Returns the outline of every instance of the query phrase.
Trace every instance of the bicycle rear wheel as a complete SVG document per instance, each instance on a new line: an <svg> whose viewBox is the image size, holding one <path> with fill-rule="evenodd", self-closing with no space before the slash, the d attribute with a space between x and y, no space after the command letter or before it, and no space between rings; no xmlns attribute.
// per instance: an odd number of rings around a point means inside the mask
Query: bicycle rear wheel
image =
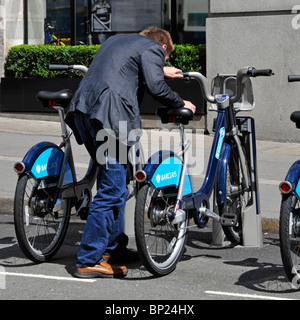
<svg viewBox="0 0 300 320"><path fill-rule="evenodd" d="M287 196L283 196L280 211L279 229L280 247L281 255L284 268L286 274L289 281L293 283L298 290L300 287L300 276L298 272L300 271L300 202L296 195L291 195Z"/></svg>
<svg viewBox="0 0 300 320"><path fill-rule="evenodd" d="M180 223L172 225L167 216L168 211L174 209L177 196L177 189L174 187L165 187L159 190L146 183L139 191L137 197L137 204L135 214L135 232L137 248L141 259L146 269L155 276L162 276L172 272L175 268L183 253L187 237L187 231L188 219L187 214L184 221Z"/></svg>
<svg viewBox="0 0 300 320"><path fill-rule="evenodd" d="M15 230L18 242L21 249L26 256L28 258L34 262L40 262L49 261L56 253L59 249L64 239L70 219L70 201L66 200L62 202L61 206L54 209L54 196L57 190L57 183L58 177L48 177L42 180L34 178L29 175L25 174L19 177L16 188L14 206L14 214Z"/></svg>

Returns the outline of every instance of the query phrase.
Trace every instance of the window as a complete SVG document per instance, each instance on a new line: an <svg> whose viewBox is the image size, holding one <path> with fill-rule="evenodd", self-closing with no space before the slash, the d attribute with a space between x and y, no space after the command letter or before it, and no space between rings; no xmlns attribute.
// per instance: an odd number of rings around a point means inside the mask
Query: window
<svg viewBox="0 0 300 320"><path fill-rule="evenodd" d="M44 32L45 38L45 43L68 44L95 44L102 43L109 36L118 33L136 33L151 25L155 25L169 30L175 43L190 43L194 44L205 43L205 29L206 19L208 15L208 0L102 0L46 0L46 13ZM36 0L44 3L45 0ZM34 11L33 6L29 11Z"/></svg>

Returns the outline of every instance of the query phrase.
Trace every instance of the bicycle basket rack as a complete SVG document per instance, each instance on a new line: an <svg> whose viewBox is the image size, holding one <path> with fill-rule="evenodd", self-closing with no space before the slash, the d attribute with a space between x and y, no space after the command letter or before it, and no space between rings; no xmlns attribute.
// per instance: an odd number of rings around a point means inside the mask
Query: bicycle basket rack
<svg viewBox="0 0 300 320"><path fill-rule="evenodd" d="M234 95L235 91L236 81L236 75L224 74L219 74L213 78L211 88L213 96L219 94L227 94ZM240 100L236 103L234 103L234 107L236 111L249 111L253 110L255 106L255 102L252 83L252 79L249 77L245 77L242 83L242 96ZM209 111L217 111L217 104L210 104Z"/></svg>

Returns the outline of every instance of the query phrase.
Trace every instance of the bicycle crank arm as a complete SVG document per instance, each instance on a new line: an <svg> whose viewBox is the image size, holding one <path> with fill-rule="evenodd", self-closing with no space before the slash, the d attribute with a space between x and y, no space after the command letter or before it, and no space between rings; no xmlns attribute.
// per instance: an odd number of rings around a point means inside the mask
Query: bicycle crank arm
<svg viewBox="0 0 300 320"><path fill-rule="evenodd" d="M213 212L207 208L203 207L202 206L199 210L200 214L204 216L212 219L216 221L220 222L221 219L219 215Z"/></svg>
<svg viewBox="0 0 300 320"><path fill-rule="evenodd" d="M78 215L80 215L80 211L84 208L86 208L89 202L89 198L88 195L84 195L82 202L76 213Z"/></svg>

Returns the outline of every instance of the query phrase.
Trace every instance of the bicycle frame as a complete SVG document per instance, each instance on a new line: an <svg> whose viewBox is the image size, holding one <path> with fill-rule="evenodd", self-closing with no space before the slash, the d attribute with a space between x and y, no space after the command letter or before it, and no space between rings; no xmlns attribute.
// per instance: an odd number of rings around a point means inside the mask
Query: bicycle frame
<svg viewBox="0 0 300 320"><path fill-rule="evenodd" d="M58 108L59 115L62 129L62 133L63 141L59 147L64 147L64 157L62 163L60 176L58 184L58 192L55 201L59 198L66 199L71 198L75 199L75 203L81 200L81 204L79 208L77 208L77 214L79 215L81 209L87 207L93 197L91 191L95 183L97 176L98 169L97 168L97 164L90 158L89 166L85 175L82 180L78 182L76 176L76 171L71 147L71 143L70 139L72 132L68 130L68 129L64 121L65 116L63 108ZM65 179L66 170L69 163L72 174L73 180L70 184L64 185L62 184Z"/></svg>
<svg viewBox="0 0 300 320"><path fill-rule="evenodd" d="M233 225L232 219L221 218L220 215L208 209L210 208L209 200L216 185L216 200L219 205L225 203L227 196L226 184L227 174L227 167L232 147L236 145L238 151L238 155L242 170L244 174L245 180L242 187L246 190L250 188L250 182L246 173L246 160L244 152L242 150L242 144L237 134L236 121L232 105L224 106L223 102L220 102L218 108L219 108L216 123L214 140L213 141L205 178L203 184L200 189L191 196L187 197L182 200L182 209L187 210L195 209L205 216L222 223L222 225L231 226Z"/></svg>
<svg viewBox="0 0 300 320"><path fill-rule="evenodd" d="M174 209L173 216L175 219L178 209L180 214L181 218L177 218L175 222L177 223L184 220L185 216L181 210L190 210L194 209L198 210L204 204L204 211L200 213L207 215L215 220L220 221L220 216L209 210L209 200L213 191L217 178L218 202L220 204L226 202L226 179L227 165L233 143L237 145L242 166L246 165L245 157L242 148L240 140L237 135L235 116L233 114L233 106L228 104L229 100L229 96L222 96L218 103L219 107L214 139L203 185L197 192L193 193L189 176L187 172L190 141L186 139L183 125L179 123L178 127L181 133L182 150L178 156L183 155L183 162L179 161L168 160L173 159L176 155L169 151L161 151L151 157L144 169L148 181L157 189L164 186L161 182L156 179L157 175L169 175L174 172L172 179L168 179L168 185L175 184L178 188L177 204ZM243 188L249 188L250 181L246 180Z"/></svg>
<svg viewBox="0 0 300 320"><path fill-rule="evenodd" d="M98 170L97 163L91 159L87 170L83 178L78 182L76 172L70 139L73 132L68 129L64 120L65 114L63 107L54 107L58 112L60 120L63 142L58 146L50 142L42 142L32 147L25 156L22 162L15 163L15 168L19 166L23 169L14 171L18 173L24 173L32 175L38 180L51 175L55 175L59 177L57 185L57 193L54 199L54 204L53 211L57 211L64 206L64 202L68 199L72 200L71 204L76 206L76 214L81 216L81 210L83 210L83 218L84 220L88 208L92 198L92 189L97 179L97 174ZM136 148L131 148L129 156L131 159L133 172L129 180L135 182L134 178L137 171L141 169L141 162L143 158L143 153L140 144L136 147L139 151L139 158L134 157ZM136 192L134 185L128 198L135 196ZM41 168L45 170L38 169L38 173L36 168ZM49 168L55 168L54 171ZM61 151L64 147L64 152Z"/></svg>

